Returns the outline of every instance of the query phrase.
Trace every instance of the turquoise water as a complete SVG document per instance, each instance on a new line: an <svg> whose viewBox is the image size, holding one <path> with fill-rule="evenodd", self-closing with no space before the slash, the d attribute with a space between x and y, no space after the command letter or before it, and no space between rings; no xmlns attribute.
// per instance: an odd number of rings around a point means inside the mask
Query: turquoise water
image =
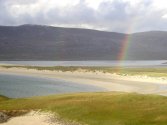
<svg viewBox="0 0 167 125"><path fill-rule="evenodd" d="M118 61L0 61L0 64L9 64L18 65L35 66L136 66L134 67L139 66L139 67L144 66L145 68L145 66L149 67L149 66L153 67L151 66L158 66L156 67L163 66L167 66L167 65L163 64L163 63L167 62L167 60L148 60L146 61L140 60L138 61L120 61L122 62Z"/></svg>
<svg viewBox="0 0 167 125"><path fill-rule="evenodd" d="M63 81L54 79L50 79L37 77L23 76L7 74L0 74L0 95L2 95L13 98L29 97L34 96L41 96L55 94L73 93L78 92L91 92L100 91L104 91L104 89L88 85L78 84L70 82Z"/></svg>

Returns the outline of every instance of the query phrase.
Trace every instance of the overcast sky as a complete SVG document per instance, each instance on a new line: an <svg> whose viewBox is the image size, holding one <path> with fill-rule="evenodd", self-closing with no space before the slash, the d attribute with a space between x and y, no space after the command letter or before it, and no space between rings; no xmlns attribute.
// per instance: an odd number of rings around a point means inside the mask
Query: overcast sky
<svg viewBox="0 0 167 125"><path fill-rule="evenodd" d="M153 30L167 30L167 0L0 0L0 25L12 25L33 24L46 25L66 27L89 28L94 29L111 31L118 32L125 32L125 33L146 31Z"/></svg>

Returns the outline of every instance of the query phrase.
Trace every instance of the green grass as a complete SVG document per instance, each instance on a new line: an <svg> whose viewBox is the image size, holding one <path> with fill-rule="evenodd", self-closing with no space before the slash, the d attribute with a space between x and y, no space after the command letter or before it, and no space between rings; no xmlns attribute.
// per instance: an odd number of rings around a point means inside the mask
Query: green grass
<svg viewBox="0 0 167 125"><path fill-rule="evenodd" d="M8 100L10 98L8 98L4 96L1 96L0 94L0 102Z"/></svg>
<svg viewBox="0 0 167 125"><path fill-rule="evenodd" d="M118 67L95 67L79 66L58 66L48 67L32 66L12 66L7 65L5 66L6 65L0 67L9 68L14 68L12 67L21 68L34 69L39 70L43 70L58 71L62 71L64 72L69 71L73 72L79 70L84 70L86 72L94 72L98 71L106 73L116 73L120 75L144 75L154 77L167 77L167 68L134 68Z"/></svg>
<svg viewBox="0 0 167 125"><path fill-rule="evenodd" d="M54 113L58 113L62 118L66 120L70 120L85 124L92 125L167 125L167 97L155 95L145 95L133 93L123 93L109 92L104 93L83 93L75 94L57 95L41 97L37 97L20 99L14 99L0 100L0 110L19 110L40 109L50 111Z"/></svg>

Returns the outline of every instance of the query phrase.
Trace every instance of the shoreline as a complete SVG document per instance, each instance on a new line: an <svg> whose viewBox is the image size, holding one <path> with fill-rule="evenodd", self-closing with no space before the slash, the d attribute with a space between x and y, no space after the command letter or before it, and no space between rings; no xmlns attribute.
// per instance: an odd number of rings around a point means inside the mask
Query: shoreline
<svg viewBox="0 0 167 125"><path fill-rule="evenodd" d="M55 79L62 80L69 82L77 83L82 84L91 85L103 88L104 89L106 89L106 91L116 91L131 92L135 92L145 94L154 94L167 95L167 90L164 90L163 87L167 85L167 79L156 78L152 77L144 76L134 76L124 75L126 76L119 75L115 73L105 73L97 71L95 72L81 70L73 71L75 72L65 71L66 72L60 71L38 70L37 69L17 68L16 67L10 68L0 67L0 73L12 74L21 75L38 77Z"/></svg>

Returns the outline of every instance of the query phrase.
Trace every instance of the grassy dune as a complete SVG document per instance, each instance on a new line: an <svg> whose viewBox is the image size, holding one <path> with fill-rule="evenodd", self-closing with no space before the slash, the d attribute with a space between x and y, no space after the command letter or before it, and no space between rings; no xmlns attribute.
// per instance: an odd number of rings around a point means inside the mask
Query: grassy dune
<svg viewBox="0 0 167 125"><path fill-rule="evenodd" d="M8 100L8 98L4 96L0 96L0 102L7 100Z"/></svg>
<svg viewBox="0 0 167 125"><path fill-rule="evenodd" d="M33 66L19 66L7 65L4 65L0 66L0 67L9 68L21 68L32 69L41 70L58 71L64 71L62 72L71 71L71 72L78 71L82 71L80 70L87 72L94 72L98 71L106 73L116 73L120 75L144 75L154 77L167 77L167 68L150 68L152 67L148 68L134 68L118 67L95 67L79 66L55 66L49 67Z"/></svg>
<svg viewBox="0 0 167 125"><path fill-rule="evenodd" d="M132 93L124 93L108 92L106 93L86 93L59 95L48 96L42 97L38 97L19 99L7 99L3 97L0 101L0 110L20 110L41 109L51 111L54 113L58 113L63 119L68 120L76 121L83 124L94 125L167 125L167 97L160 96L156 95L144 95Z"/></svg>

